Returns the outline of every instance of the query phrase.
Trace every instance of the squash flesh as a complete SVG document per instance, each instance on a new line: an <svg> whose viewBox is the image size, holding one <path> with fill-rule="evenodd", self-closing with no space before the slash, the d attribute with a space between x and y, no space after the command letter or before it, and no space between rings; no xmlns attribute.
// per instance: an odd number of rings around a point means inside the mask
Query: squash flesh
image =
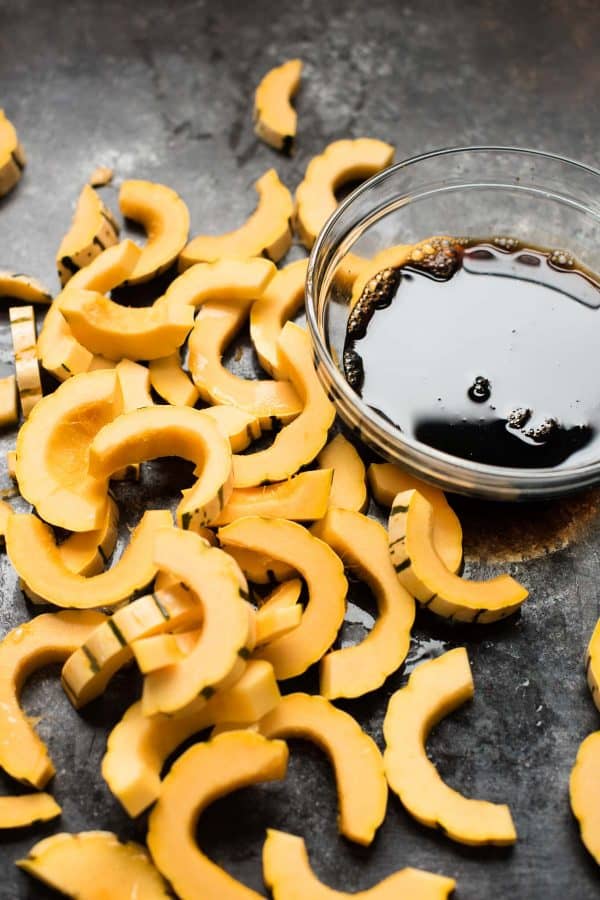
<svg viewBox="0 0 600 900"><path fill-rule="evenodd" d="M228 545L223 549L234 558L248 579L258 584L271 584L279 582L285 582L293 578L296 570L293 566L275 558L268 553L262 553L240 546Z"/></svg>
<svg viewBox="0 0 600 900"><path fill-rule="evenodd" d="M57 253L56 260L59 278L64 288L74 273L88 265L107 248L117 243L119 232L119 227L110 211L105 205L99 195L90 185L86 184L80 193L71 226L63 238Z"/></svg>
<svg viewBox="0 0 600 900"><path fill-rule="evenodd" d="M299 521L303 521L320 519L326 512L328 503L332 476L331 468L302 472L292 478L285 481L253 488L234 489L227 504L212 525L224 525L248 515L256 515L266 517L276 517Z"/></svg>
<svg viewBox="0 0 600 900"><path fill-rule="evenodd" d="M274 378L280 377L277 341L286 321L292 318L301 308L304 302L304 288L308 263L308 259L300 259L289 264L277 272L256 301L252 305L250 312L250 336L261 365Z"/></svg>
<svg viewBox="0 0 600 900"><path fill-rule="evenodd" d="M292 59L266 73L256 89L254 107L254 129L257 136L274 148L290 153L297 129L297 113L291 104L291 100L299 88L303 62L299 59Z"/></svg>
<svg viewBox="0 0 600 900"><path fill-rule="evenodd" d="M586 671L588 684L594 701L600 711L600 618L596 625L589 644L586 656Z"/></svg>
<svg viewBox="0 0 600 900"><path fill-rule="evenodd" d="M42 304L46 305L52 303L52 297L50 293L43 284L33 277L23 274L2 270L0 273L0 297L8 297L20 300L24 302Z"/></svg>
<svg viewBox="0 0 600 900"><path fill-rule="evenodd" d="M217 405L200 410L202 414L210 418L217 426L220 431L229 441L233 452L238 452L245 449L256 439L261 436L261 425L257 417L252 414L233 406L223 405Z"/></svg>
<svg viewBox="0 0 600 900"><path fill-rule="evenodd" d="M570 776L569 788L571 809L579 824L582 842L596 862L600 865L600 730L587 736L579 747L575 763Z"/></svg>
<svg viewBox="0 0 600 900"><path fill-rule="evenodd" d="M187 206L175 191L165 185L141 180L127 180L122 183L119 195L119 206L124 216L141 224L147 232L147 243L142 249L134 268L127 276L126 283L132 285L147 281L159 275L172 265L187 241L189 229L189 214Z"/></svg>
<svg viewBox="0 0 600 900"><path fill-rule="evenodd" d="M0 198L12 190L21 178L23 169L26 163L26 157L18 138L17 133L11 121L6 117L4 110L0 109Z"/></svg>
<svg viewBox="0 0 600 900"><path fill-rule="evenodd" d="M9 315L15 362L16 379L21 408L24 418L28 418L33 409L42 397L42 391L38 359L36 353L36 331L35 318L33 306L10 307Z"/></svg>
<svg viewBox="0 0 600 900"><path fill-rule="evenodd" d="M363 512L367 505L368 501L365 478L365 468L356 448L339 432L323 449L317 458L318 464L322 469L333 469L333 477L329 502L330 508L338 508Z"/></svg>
<svg viewBox="0 0 600 900"><path fill-rule="evenodd" d="M0 427L5 427L13 424L18 421L17 390L16 378L13 374L0 379Z"/></svg>
<svg viewBox="0 0 600 900"><path fill-rule="evenodd" d="M150 361L149 366L150 378L152 386L162 399L166 400L170 405L194 407L199 398L199 392L191 379L184 369L181 363L180 352L177 350L168 355Z"/></svg>
<svg viewBox="0 0 600 900"><path fill-rule="evenodd" d="M53 819L61 814L61 808L48 793L34 793L16 796L0 796L0 829L10 829L28 826L37 822L45 822Z"/></svg>
<svg viewBox="0 0 600 900"><path fill-rule="evenodd" d="M260 257L240 258L226 256L211 262L202 262L194 264L181 273L171 284L164 295L167 302L174 305L190 305L197 308L207 301L219 303L253 301L261 297L267 285L278 271L272 261Z"/></svg>

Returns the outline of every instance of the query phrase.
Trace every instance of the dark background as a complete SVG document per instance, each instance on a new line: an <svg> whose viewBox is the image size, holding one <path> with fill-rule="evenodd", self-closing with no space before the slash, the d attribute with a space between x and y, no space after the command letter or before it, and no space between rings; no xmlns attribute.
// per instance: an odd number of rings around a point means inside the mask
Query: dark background
<svg viewBox="0 0 600 900"><path fill-rule="evenodd" d="M599 59L600 8L596 2L376 2L227 2L61 3L0 0L0 102L18 129L30 162L20 186L0 204L0 266L37 275L57 290L53 258L80 189L98 163L115 167L116 182L131 177L163 181L181 193L191 209L193 234L235 228L254 207L253 181L273 164L290 188L295 188L309 159L335 138L373 136L395 143L398 159L443 146L478 143L530 146L598 165ZM285 783L244 791L215 805L203 819L199 839L210 854L249 885L261 891L260 849L267 825L305 835L316 871L331 887L359 890L406 864L455 876L460 900L507 898L587 900L600 895L600 874L582 846L568 806L568 777L580 740L599 723L585 684L582 655L599 612L598 497L590 494L580 502L514 509L459 507L467 525L466 554L493 559L506 536L505 556L514 557L514 545L537 559L501 565L469 563L470 575L510 570L531 589L522 615L499 626L458 631L422 614L418 619L409 663L466 641L476 684L475 701L440 724L429 747L445 779L468 795L511 803L520 841L509 851L465 848L415 824L391 796L387 820L370 850L356 849L337 837L335 792L327 761L311 746L295 744ZM104 697L77 716L63 696L54 670L32 679L23 694L27 713L44 716L38 730L48 739L58 771L52 789L65 810L61 822L0 837L0 897L10 899L52 896L16 870L11 863L41 837L57 830L112 829L124 838L144 839L145 819L131 823L106 789L99 772L107 725L116 721L139 689L132 672L120 674ZM290 161L255 139L251 122L252 92L265 70L296 54L306 62L300 94L298 151ZM122 524L134 524L143 505L166 505L181 474L163 464L147 466L142 486L120 486ZM386 701L407 673L394 677L375 695L346 705L380 744ZM29 614L5 556L0 556L0 622L5 631ZM5 314L0 318L0 368L10 371L11 347ZM4 450L14 445L14 434L0 435L0 484L7 486ZM366 633L360 624L346 625L344 638L357 641ZM301 686L314 691L318 682L309 674ZM116 187L102 194L116 209ZM5 794L19 789L5 778L0 787ZM545 554L543 547L570 542L566 548Z"/></svg>

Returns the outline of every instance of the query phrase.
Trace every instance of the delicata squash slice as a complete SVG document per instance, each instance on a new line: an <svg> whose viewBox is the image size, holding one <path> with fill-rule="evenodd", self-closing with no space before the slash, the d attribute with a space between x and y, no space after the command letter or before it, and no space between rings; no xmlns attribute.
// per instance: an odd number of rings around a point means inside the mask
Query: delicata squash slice
<svg viewBox="0 0 600 900"><path fill-rule="evenodd" d="M241 258L260 257L276 262L284 256L290 248L292 240L291 218L293 213L293 201L290 192L281 182L275 169L270 169L254 184L259 197L258 206L243 225L236 230L217 236L201 235L191 240L181 253L179 259L179 267L181 271L196 263L204 261L210 262L227 257Z"/></svg>
<svg viewBox="0 0 600 900"><path fill-rule="evenodd" d="M304 303L304 288L308 263L308 259L300 259L289 264L275 274L259 297L252 305L250 312L250 336L261 365L273 377L279 377L279 362L277 341L286 321L292 318L300 310Z"/></svg>
<svg viewBox="0 0 600 900"><path fill-rule="evenodd" d="M143 674L147 674L169 666L176 665L183 661L196 645L201 635L201 628L184 631L179 631L173 634L169 633L142 638L133 642L131 648L138 667Z"/></svg>
<svg viewBox="0 0 600 900"><path fill-rule="evenodd" d="M201 413L211 419L224 436L229 440L232 452L238 452L245 449L255 440L260 437L262 432L259 419L252 414L233 406L225 405L215 405L201 409Z"/></svg>
<svg viewBox="0 0 600 900"><path fill-rule="evenodd" d="M588 684L594 701L600 711L600 619L599 619L592 635L586 654L586 671Z"/></svg>
<svg viewBox="0 0 600 900"><path fill-rule="evenodd" d="M249 581L259 584L269 585L287 581L293 578L295 573L295 567L275 558L268 552L262 553L255 550L251 550L244 546L228 545L225 549L236 561Z"/></svg>
<svg viewBox="0 0 600 900"><path fill-rule="evenodd" d="M351 893L341 892L328 887L318 880L311 868L303 838L268 828L262 856L264 881L275 900L362 900L446 900L454 889L456 883L453 879L412 868L406 868L394 873L372 887L363 891Z"/></svg>
<svg viewBox="0 0 600 900"><path fill-rule="evenodd" d="M52 820L61 814L61 809L52 796L46 793L32 793L15 796L0 796L0 829L8 829L25 827L38 822L44 822Z"/></svg>
<svg viewBox="0 0 600 900"><path fill-rule="evenodd" d="M49 664L62 661L74 651L105 618L98 612L60 612L40 615L10 631L0 643L0 730L2 737L0 744L0 766L12 777L37 789L43 788L53 775L55 770L45 745L35 731L30 721L20 706L19 698L24 682L36 670Z"/></svg>
<svg viewBox="0 0 600 900"><path fill-rule="evenodd" d="M189 214L187 206L175 191L165 185L141 180L127 180L120 186L119 203L123 216L142 225L147 233L147 241L134 268L128 275L125 283L130 285L142 283L156 277L171 266L185 245L189 231Z"/></svg>
<svg viewBox="0 0 600 900"><path fill-rule="evenodd" d="M236 521L218 530L218 537L225 549L239 548L257 551L264 555L271 555L297 570L307 583L309 597L300 625L289 634L270 643L255 655L272 663L277 679L286 679L302 674L328 650L333 643L344 618L347 586L341 561L329 546L308 532L299 524L282 519L270 519L251 516Z"/></svg>
<svg viewBox="0 0 600 900"><path fill-rule="evenodd" d="M581 835L581 840L596 862L600 865L600 730L587 736L581 744L579 748L574 766L571 772L569 786L571 810L579 823Z"/></svg>
<svg viewBox="0 0 600 900"><path fill-rule="evenodd" d="M10 375L0 379L0 427L5 427L13 424L18 421L17 386L15 375Z"/></svg>
<svg viewBox="0 0 600 900"><path fill-rule="evenodd" d="M330 509L326 516L313 527L313 532L330 546L341 558L347 568L364 580L373 592L377 602L379 614L372 630L361 643L327 653L321 660L320 693L331 699L358 697L381 686L387 677L402 665L410 645L410 635L415 615L415 602L399 582L390 559L386 531L379 523L355 511L340 509Z"/></svg>
<svg viewBox="0 0 600 900"><path fill-rule="evenodd" d="M5 115L4 110L0 109L0 197L8 193L19 181L26 163L26 157L18 138L17 133L13 125Z"/></svg>
<svg viewBox="0 0 600 900"><path fill-rule="evenodd" d="M114 900L137 897L141 900L167 900L171 895L163 879L153 865L144 847L134 842L121 843L112 832L90 831L75 834L63 833L53 835L37 843L29 852L27 857L18 861L17 865L27 873L65 896L82 900L102 900L109 897Z"/></svg>
<svg viewBox="0 0 600 900"><path fill-rule="evenodd" d="M132 705L109 735L106 753L102 762L102 774L112 792L131 817L139 815L155 801L161 792L161 772L168 757L187 739L216 723L234 721L241 724L256 722L280 701L280 695L272 667L264 661L249 660L246 668L238 680L228 688L217 691L208 701L193 702L190 706L171 716L159 715L148 717L143 714L141 701Z"/></svg>
<svg viewBox="0 0 600 900"><path fill-rule="evenodd" d="M234 489L226 505L211 525L225 525L242 517L252 515L267 517L275 517L299 521L316 520L325 515L329 499L332 476L332 469L322 469L302 472L286 481L255 487Z"/></svg>
<svg viewBox="0 0 600 900"><path fill-rule="evenodd" d="M527 590L508 574L501 575L484 582L465 580L448 570L436 550L433 539L434 516L433 507L418 490L410 490L398 494L391 509L389 524L389 545L391 559L401 583L411 592L411 580L406 579L407 572L430 593L423 601L421 589L418 598L422 605L438 615L458 621L476 622L484 624L496 621L515 612L528 596Z"/></svg>
<svg viewBox="0 0 600 900"><path fill-rule="evenodd" d="M233 456L234 486L238 488L250 487L264 483L282 481L294 475L300 468L313 460L327 440L327 433L335 418L335 409L326 396L313 366L311 341L306 331L291 322L287 322L278 341L281 375L290 379L303 404L302 412L291 422L280 430L270 447L252 454Z"/></svg>
<svg viewBox="0 0 600 900"><path fill-rule="evenodd" d="M452 840L471 845L493 844L502 845L513 844L517 837L508 806L466 798L445 783L426 754L425 744L428 734L437 722L473 696L474 688L467 654L465 648L456 648L435 659L422 663L413 671L406 686L397 691L390 700L383 727L386 746L384 761L388 783L411 815L427 827L439 827Z"/></svg>
<svg viewBox="0 0 600 900"><path fill-rule="evenodd" d="M254 130L258 137L271 146L286 153L291 153L297 129L297 114L290 101L297 91L300 83L303 62L299 59L292 59L277 67L270 70L262 79L255 92L254 113Z"/></svg>
<svg viewBox="0 0 600 900"><path fill-rule="evenodd" d="M199 307L206 302L237 302L254 301L261 296L266 286L278 271L272 261L264 258L246 258L224 257L211 262L196 263L181 274L171 283L164 296L169 304Z"/></svg>
<svg viewBox="0 0 600 900"><path fill-rule="evenodd" d="M36 279L28 275L1 270L0 273L0 297L7 297L20 300L27 303L33 303L47 305L52 302L52 296L48 290Z"/></svg>
<svg viewBox="0 0 600 900"><path fill-rule="evenodd" d="M9 315L14 353L16 380L23 417L27 418L42 396L42 390L39 366L36 351L36 333L35 318L33 306L23 306L9 308Z"/></svg>
<svg viewBox="0 0 600 900"><path fill-rule="evenodd" d="M175 350L172 354L149 361L149 369L151 385L158 395L169 404L177 406L194 406L200 397L199 392L189 375L183 368L179 350Z"/></svg>
<svg viewBox="0 0 600 900"><path fill-rule="evenodd" d="M323 469L332 469L333 475L329 504L330 508L338 508L363 512L368 503L365 475L365 468L357 449L339 432L323 449L317 458L318 465Z"/></svg>
<svg viewBox="0 0 600 900"><path fill-rule="evenodd" d="M237 731L218 736L207 743L194 745L177 760L164 780L158 802L150 814L147 843L155 864L183 900L197 900L202 897L224 900L258 900L260 895L238 882L213 862L200 850L195 840L196 822L206 807L220 797L246 786L266 781L281 780L286 774L288 756L287 745L282 741L269 741L261 735L244 731Z"/></svg>
<svg viewBox="0 0 600 900"><path fill-rule="evenodd" d="M393 161L394 147L379 140L367 138L360 138L355 140L341 140L329 144L323 153L313 158L306 169L304 179L296 191L294 220L295 228L303 244L310 249L322 227L338 205L335 193L343 184L360 179L367 179L388 166Z"/></svg>
<svg viewBox="0 0 600 900"><path fill-rule="evenodd" d="M87 578L68 569L61 557L51 528L32 514L13 514L8 521L6 539L7 553L18 574L33 592L47 602L57 606L75 609L91 609L103 607L113 607L131 598L135 593L149 584L157 573L157 567L152 560L152 546L156 532L172 525L171 515L168 510L151 510L145 512L131 536L129 543L118 562L105 572Z"/></svg>
<svg viewBox="0 0 600 900"><path fill-rule="evenodd" d="M89 264L92 260L109 247L117 243L119 232L119 227L113 215L103 202L100 195L87 183L79 196L73 220L69 230L65 235L58 250L56 260L60 283L64 286L75 273Z"/></svg>

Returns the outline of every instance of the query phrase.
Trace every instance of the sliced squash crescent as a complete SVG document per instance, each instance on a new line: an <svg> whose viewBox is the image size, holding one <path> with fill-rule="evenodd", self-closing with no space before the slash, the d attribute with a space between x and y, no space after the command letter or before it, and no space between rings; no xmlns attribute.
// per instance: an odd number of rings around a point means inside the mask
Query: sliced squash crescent
<svg viewBox="0 0 600 900"><path fill-rule="evenodd" d="M364 732L354 718L321 696L296 693L287 695L258 724L259 731L267 738L303 738L314 742L328 755L335 772L339 802L339 830L348 839L366 846L371 844L378 829L385 817L388 791L381 754L373 740Z"/></svg>
<svg viewBox="0 0 600 900"><path fill-rule="evenodd" d="M64 540L59 546L59 554L64 564L69 570L87 577L95 575L103 571L115 548L119 515L119 510L113 499L109 497L105 519L101 527L94 531L74 533Z"/></svg>
<svg viewBox="0 0 600 900"><path fill-rule="evenodd" d="M183 661L195 647L201 635L201 627L179 632L173 634L169 633L142 638L133 642L131 648L138 667L143 674L148 674L166 667L176 665Z"/></svg>
<svg viewBox="0 0 600 900"><path fill-rule="evenodd" d="M299 414L302 407L300 400L293 386L286 381L248 379L239 376L228 370L221 361L226 349L246 320L248 313L247 304L230 302L220 304L211 302L203 305L197 316L189 341L189 353L188 364L192 377L201 397L207 402L232 405L251 413L259 419L262 429L270 428L274 418L286 423Z"/></svg>
<svg viewBox="0 0 600 900"><path fill-rule="evenodd" d="M272 667L266 662L250 660L241 676L231 687L219 691L206 702L198 702L172 716L158 715L150 718L143 715L141 702L134 703L110 733L102 766L102 774L112 792L132 817L139 815L157 799L161 791L161 772L165 762L178 746L193 735L219 722L226 721L250 723L259 719L279 702L280 696Z"/></svg>
<svg viewBox="0 0 600 900"><path fill-rule="evenodd" d="M325 515L329 499L332 479L332 469L322 469L302 472L288 480L259 487L234 489L227 504L212 525L225 525L239 518L250 515L283 518L298 521L316 520Z"/></svg>
<svg viewBox="0 0 600 900"><path fill-rule="evenodd" d="M390 554L395 569L402 584L411 592L412 581L405 578L407 570L428 592L426 599L417 598L422 605L438 615L458 621L475 622L485 624L496 621L514 613L528 596L527 590L509 575L504 574L483 582L463 579L448 570L436 550L433 540L434 514L432 506L417 489L397 494L392 507L389 526Z"/></svg>
<svg viewBox="0 0 600 900"><path fill-rule="evenodd" d="M5 427L13 424L18 421L17 388L16 378L13 374L0 379L0 427Z"/></svg>
<svg viewBox="0 0 600 900"><path fill-rule="evenodd" d="M215 261L227 257L248 258L262 256L276 262L285 255L291 246L292 238L291 218L293 213L293 201L290 192L280 180L275 169L270 169L256 181L255 188L259 197L258 206L243 225L236 230L217 236L201 235L193 239L182 251L179 258L179 266L181 271L196 263L204 261Z"/></svg>
<svg viewBox="0 0 600 900"><path fill-rule="evenodd" d="M600 865L600 730L587 736L579 748L574 766L571 772L569 785L571 809L579 823L581 835L581 840L596 862Z"/></svg>
<svg viewBox="0 0 600 900"><path fill-rule="evenodd" d="M22 687L29 675L37 669L52 663L62 661L72 653L105 618L101 614L93 612L61 612L40 615L9 632L0 643L0 731L2 738L0 745L0 766L13 778L39 789L43 788L55 772L46 747L34 730L30 721L20 707L19 698Z"/></svg>
<svg viewBox="0 0 600 900"><path fill-rule="evenodd" d="M152 510L145 512L120 559L109 570L88 578L70 571L62 560L51 528L31 514L12 515L9 519L6 537L7 552L11 562L19 575L32 591L44 600L57 606L75 609L91 609L118 605L149 584L157 573L157 567L152 560L151 548L156 531L172 526L171 513L167 510Z"/></svg>
<svg viewBox="0 0 600 900"><path fill-rule="evenodd" d="M255 440L262 435L260 422L256 416L234 406L222 405L216 405L201 410L202 414L210 418L229 441L233 452L238 452L245 449Z"/></svg>
<svg viewBox="0 0 600 900"><path fill-rule="evenodd" d="M588 683L594 702L600 711L600 620L599 618L593 633L587 650L586 659L586 670Z"/></svg>
<svg viewBox="0 0 600 900"><path fill-rule="evenodd" d="M188 374L183 368L179 351L177 350L169 355L149 361L149 369L151 385L160 397L170 404L177 406L194 406L199 398L199 392Z"/></svg>
<svg viewBox="0 0 600 900"><path fill-rule="evenodd" d="M81 374L70 379L36 405L29 419L19 431L16 448L17 452L16 474L22 496L37 509L40 516L49 523L73 531L90 531L101 527L106 517L107 498L105 482L90 475L88 471L89 449L93 438L103 426L114 419L121 412L122 400L116 373L110 370Z"/></svg>
<svg viewBox="0 0 600 900"><path fill-rule="evenodd" d="M300 259L289 264L275 274L258 299L252 305L250 313L250 336L261 365L273 377L279 377L279 363L277 341L286 321L292 318L301 308L304 302L304 291L308 260Z"/></svg>
<svg viewBox="0 0 600 900"><path fill-rule="evenodd" d="M225 549L236 561L248 579L258 584L275 584L279 582L285 582L293 578L295 571L294 566L275 558L269 553L262 553L243 547L228 545Z"/></svg>
<svg viewBox="0 0 600 900"><path fill-rule="evenodd" d="M343 621L347 586L341 561L329 546L308 532L299 524L282 519L269 519L250 516L219 529L218 536L225 548L239 548L253 550L265 555L271 555L297 570L303 576L308 588L308 600L300 625L288 635L272 642L265 648L257 652L257 656L270 662L273 666L278 679L287 679L301 674L320 658L332 645Z"/></svg>
<svg viewBox="0 0 600 900"><path fill-rule="evenodd" d="M256 646L261 647L290 633L300 624L303 612L302 607L298 602L293 605L273 607L261 607L256 614Z"/></svg>
<svg viewBox="0 0 600 900"><path fill-rule="evenodd" d="M394 147L379 140L367 138L361 138L354 140L342 140L330 143L321 154L313 158L306 169L304 179L297 189L296 194L294 221L296 230L303 244L310 249L322 227L338 205L335 192L339 187L348 182L367 179L388 166L393 161Z"/></svg>
<svg viewBox="0 0 600 900"><path fill-rule="evenodd" d="M125 898L144 900L167 900L171 896L164 881L153 865L144 847L134 842L121 843L113 832L91 831L74 834L64 833L53 835L37 843L29 852L27 857L18 861L17 865L29 874L60 893L77 900L97 900Z"/></svg>
<svg viewBox="0 0 600 900"><path fill-rule="evenodd" d="M278 341L280 356L280 371L284 377L288 377L301 399L303 406L302 412L278 433L270 447L252 454L233 456L234 485L239 488L250 487L267 482L283 481L295 474L300 468L313 460L327 440L327 433L335 418L335 409L325 394L313 366L311 341L307 333L292 322L287 322Z"/></svg>
<svg viewBox="0 0 600 900"><path fill-rule="evenodd" d="M141 180L127 180L122 183L119 195L119 203L122 215L142 225L147 233L147 241L133 270L128 275L125 283L132 285L147 281L159 275L171 266L184 247L188 238L189 228L189 214L187 206L175 191L165 185Z"/></svg>
<svg viewBox="0 0 600 900"><path fill-rule="evenodd" d="M232 489L232 456L229 442L216 425L200 411L187 407L155 406L125 413L103 427L92 440L89 453L89 473L100 481L126 466L162 457L178 455L197 464L197 482L184 492L177 509L177 523L187 529L206 524L216 517L228 500Z"/></svg>
<svg viewBox="0 0 600 900"><path fill-rule="evenodd" d="M145 678L142 703L145 714L172 713L184 707L200 696L209 696L220 687L237 679L243 671L255 643L254 610L247 601L248 593L246 581L234 560L219 549L209 547L203 539L191 533L170 529L157 534L154 543L154 561L158 569L169 572L188 586L196 596L202 608L202 632L197 645L179 665L151 673Z"/></svg>
<svg viewBox="0 0 600 900"><path fill-rule="evenodd" d="M413 868L405 868L394 873L369 889L360 892L348 893L331 889L318 880L311 868L303 838L267 828L267 838L263 847L263 872L265 883L272 893L274 900L353 900L446 900L455 888L455 880Z"/></svg>
<svg viewBox="0 0 600 900"><path fill-rule="evenodd" d="M13 273L9 271L0 271L0 297L8 297L20 300L24 302L42 304L47 305L52 303L52 296L48 290L36 279L30 276L20 273Z"/></svg>
<svg viewBox="0 0 600 900"><path fill-rule="evenodd" d="M388 783L412 816L428 827L438 827L453 840L470 845L492 844L509 845L516 841L516 833L508 806L466 798L445 783L426 754L425 744L428 734L437 722L473 696L474 688L467 654L465 648L456 648L435 659L420 664L409 677L408 684L393 695L388 706L383 728L386 745L384 760Z"/></svg>
<svg viewBox="0 0 600 900"><path fill-rule="evenodd" d="M254 113L255 132L259 138L269 145L288 154L292 151L297 128L297 114L290 102L299 88L303 63L300 59L292 59L266 73L260 82L255 92Z"/></svg>
<svg viewBox="0 0 600 900"><path fill-rule="evenodd" d="M164 780L158 801L150 815L147 843L156 866L168 880L181 900L197 900L202 897L224 900L257 900L260 896L234 879L202 853L195 840L196 822L206 807L219 797L251 784L282 779L286 773L288 754L286 743L279 741L269 741L261 735L252 732L238 731L221 735L204 744L195 744L177 760Z"/></svg>
<svg viewBox="0 0 600 900"><path fill-rule="evenodd" d="M80 193L71 226L63 238L57 253L56 261L60 283L64 286L76 272L85 267L95 258L109 247L117 243L119 232L119 227L113 215L103 202L100 195L87 183Z"/></svg>
<svg viewBox="0 0 600 900"><path fill-rule="evenodd" d="M171 283L164 296L168 303L176 305L189 305L197 308L206 302L235 302L253 301L262 296L264 289L277 272L275 265L270 260L258 257L245 259L225 257L211 262L197 263L182 273Z"/></svg>
<svg viewBox="0 0 600 900"><path fill-rule="evenodd" d="M372 630L361 643L330 652L321 660L320 693L331 699L358 697L381 686L387 678L402 665L410 646L410 635L415 615L415 602L399 582L390 559L386 530L378 523L357 512L340 509L330 509L325 518L314 526L313 533L326 542L340 556L346 567L363 579L374 593L378 605L379 615Z"/></svg>
<svg viewBox="0 0 600 900"><path fill-rule="evenodd" d="M334 470L329 501L329 507L363 512L367 505L368 499L365 478L365 467L355 447L339 432L323 449L317 458L318 465L322 468Z"/></svg>
<svg viewBox="0 0 600 900"><path fill-rule="evenodd" d="M0 796L0 829L9 829L29 826L37 822L44 822L52 820L61 814L61 809L52 796L46 793L33 793L16 796Z"/></svg>
<svg viewBox="0 0 600 900"><path fill-rule="evenodd" d="M28 418L33 409L42 397L42 390L39 366L36 350L36 333L35 316L33 306L23 306L9 308L9 315L14 353L16 380L23 417Z"/></svg>
<svg viewBox="0 0 600 900"><path fill-rule="evenodd" d="M0 198L8 193L19 181L26 163L26 157L18 138L16 130L1 108L0 111Z"/></svg>

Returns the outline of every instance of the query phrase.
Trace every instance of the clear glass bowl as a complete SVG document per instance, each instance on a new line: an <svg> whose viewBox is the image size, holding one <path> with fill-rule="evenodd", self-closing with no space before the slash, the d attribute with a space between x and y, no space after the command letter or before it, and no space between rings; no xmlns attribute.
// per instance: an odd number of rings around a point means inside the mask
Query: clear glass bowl
<svg viewBox="0 0 600 900"><path fill-rule="evenodd" d="M522 149L487 147L445 149L417 157L393 166L361 185L341 204L323 228L315 244L309 262L306 289L306 307L318 374L341 416L359 437L388 460L398 463L413 474L450 491L501 500L546 499L587 487L600 481L600 460L572 467L525 469L484 465L442 453L405 435L364 403L345 381L341 364L352 285L350 273L356 270L356 256L369 257L394 244L416 242L435 234L488 236L509 235L545 247L566 249L593 272L600 273L600 171L554 155Z"/></svg>

